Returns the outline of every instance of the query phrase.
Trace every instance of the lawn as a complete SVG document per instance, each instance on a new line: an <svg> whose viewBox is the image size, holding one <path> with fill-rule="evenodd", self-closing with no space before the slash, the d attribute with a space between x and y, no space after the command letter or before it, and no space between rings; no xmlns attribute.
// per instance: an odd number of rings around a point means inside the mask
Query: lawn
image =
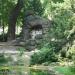
<svg viewBox="0 0 75 75"><path fill-rule="evenodd" d="M61 66L57 66L56 68L55 66L55 70L64 75L75 75L75 73L71 72L69 67L63 66L65 67Z"/></svg>

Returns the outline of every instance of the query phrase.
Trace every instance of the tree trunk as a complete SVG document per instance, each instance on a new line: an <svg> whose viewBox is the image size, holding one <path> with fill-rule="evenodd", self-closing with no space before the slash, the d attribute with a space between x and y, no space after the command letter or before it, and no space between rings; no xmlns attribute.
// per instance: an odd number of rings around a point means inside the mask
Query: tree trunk
<svg viewBox="0 0 75 75"><path fill-rule="evenodd" d="M5 41L4 34L5 36L5 30L4 32L5 26L3 22L2 26L3 25L2 29L3 27L3 41Z"/></svg>
<svg viewBox="0 0 75 75"><path fill-rule="evenodd" d="M15 32L16 22L19 14L23 6L23 0L18 0L17 4L16 5L10 13L9 20L8 33L8 41L14 40L15 38Z"/></svg>

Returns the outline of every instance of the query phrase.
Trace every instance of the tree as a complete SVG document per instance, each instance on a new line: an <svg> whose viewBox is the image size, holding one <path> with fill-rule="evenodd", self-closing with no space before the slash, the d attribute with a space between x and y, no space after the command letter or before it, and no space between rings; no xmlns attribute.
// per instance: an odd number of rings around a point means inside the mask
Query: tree
<svg viewBox="0 0 75 75"><path fill-rule="evenodd" d="M17 4L16 5L10 13L9 19L9 23L7 24L9 24L8 29L8 40L14 40L15 38L15 28L17 19L20 12L23 6L23 0L18 0Z"/></svg>
<svg viewBox="0 0 75 75"><path fill-rule="evenodd" d="M0 26L3 30L2 36L3 34L2 39L3 42L4 40L4 35L5 31L4 31L6 26L8 25L8 13L11 7L12 8L11 6L15 5L14 4L12 1L5 0L1 0L0 3Z"/></svg>

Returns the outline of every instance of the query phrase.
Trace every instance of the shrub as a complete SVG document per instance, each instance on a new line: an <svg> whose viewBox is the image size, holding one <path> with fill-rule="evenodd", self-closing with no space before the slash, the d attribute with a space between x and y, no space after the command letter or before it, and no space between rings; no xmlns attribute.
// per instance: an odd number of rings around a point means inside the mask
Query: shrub
<svg viewBox="0 0 75 75"><path fill-rule="evenodd" d="M58 59L53 51L49 49L50 50L46 49L44 50L43 50L37 53L34 53L31 57L31 65L37 64L41 64L45 62L50 62L48 61L53 62L59 61L58 60Z"/></svg>
<svg viewBox="0 0 75 75"><path fill-rule="evenodd" d="M20 52L20 55L21 57L26 49L23 47L18 47L20 48L16 48L18 49L16 50Z"/></svg>
<svg viewBox="0 0 75 75"><path fill-rule="evenodd" d="M0 65L7 63L9 61L5 58L4 54L1 54L0 57Z"/></svg>
<svg viewBox="0 0 75 75"><path fill-rule="evenodd" d="M71 72L75 73L75 64L74 66L70 66L70 70Z"/></svg>

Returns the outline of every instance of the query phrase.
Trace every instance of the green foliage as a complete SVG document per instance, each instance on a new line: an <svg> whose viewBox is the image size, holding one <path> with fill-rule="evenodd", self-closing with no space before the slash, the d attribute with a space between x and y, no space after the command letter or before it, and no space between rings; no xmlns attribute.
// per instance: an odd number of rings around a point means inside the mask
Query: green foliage
<svg viewBox="0 0 75 75"><path fill-rule="evenodd" d="M30 71L30 75L49 75L51 74L47 71L35 70L31 69Z"/></svg>
<svg viewBox="0 0 75 75"><path fill-rule="evenodd" d="M40 52L34 53L35 54L31 56L31 62L32 66L34 64L42 64L42 63L50 61L50 62L54 62L58 61L58 59L54 52L50 49L44 48L42 48L42 50Z"/></svg>
<svg viewBox="0 0 75 75"><path fill-rule="evenodd" d="M74 75L75 73L71 72L72 71L68 68L70 67L66 67L58 66L54 68L56 69L55 70L64 75Z"/></svg>
<svg viewBox="0 0 75 75"><path fill-rule="evenodd" d="M69 67L70 71L74 73L75 75L75 65Z"/></svg>
<svg viewBox="0 0 75 75"><path fill-rule="evenodd" d="M53 21L51 29L50 27L49 35L48 33L49 39L51 41L48 41L44 44L49 43L48 46L49 47L53 49L57 52L60 52L58 51L62 50L61 53L62 57L64 54L64 57L66 57L66 53L64 52L67 52L68 48L66 44L69 43L70 44L69 47L71 45L74 40L73 39L75 38L74 35L74 29L75 31L74 26L75 25L74 22L75 22L74 19L74 14L69 6L70 6L70 0L67 4L67 1L62 2L64 3L52 3L51 1L52 6L51 4L51 8L50 11L51 9L53 10L49 12L53 12L51 13L52 15L52 19ZM63 48L66 47L63 51L62 48ZM69 38L67 37L72 36ZM54 11L53 9L54 7ZM72 30L72 34L71 32ZM67 7L69 8L66 8ZM52 40L53 39L55 40Z"/></svg>
<svg viewBox="0 0 75 75"><path fill-rule="evenodd" d="M21 47L20 46L17 50L20 52L20 56L22 56L25 51L25 48Z"/></svg>
<svg viewBox="0 0 75 75"><path fill-rule="evenodd" d="M59 2L64 2L64 0L52 0L54 3Z"/></svg>
<svg viewBox="0 0 75 75"><path fill-rule="evenodd" d="M57 13L54 17L54 21L53 32L55 29L54 36L58 39L62 39L66 38L67 34L66 36L65 33L66 31L71 29L71 26L69 24L69 20L72 16L72 12L68 10L62 9L60 10L56 10L60 12L55 12Z"/></svg>
<svg viewBox="0 0 75 75"><path fill-rule="evenodd" d="M10 13L10 11L14 6L16 2L16 0L0 0L0 22L2 19L2 23L3 22L6 27L8 23L9 11Z"/></svg>
<svg viewBox="0 0 75 75"><path fill-rule="evenodd" d="M9 61L5 58L4 54L0 54L0 65L3 64L7 63Z"/></svg>
<svg viewBox="0 0 75 75"><path fill-rule="evenodd" d="M45 9L44 8L41 2L41 0L35 0L37 1L33 0L28 0L23 2L26 2L24 4L24 8L22 13L23 13L22 17L24 18L25 12L29 10L32 10L34 13L35 14L42 16L44 12Z"/></svg>
<svg viewBox="0 0 75 75"><path fill-rule="evenodd" d="M30 2L30 7L32 7L33 11L39 15L42 15L44 10L44 9L40 1L41 0L35 0L37 1L33 0Z"/></svg>
<svg viewBox="0 0 75 75"><path fill-rule="evenodd" d="M0 36L0 42L6 42L7 40L7 34L4 34L4 37L2 33ZM4 41L3 39L4 38Z"/></svg>

